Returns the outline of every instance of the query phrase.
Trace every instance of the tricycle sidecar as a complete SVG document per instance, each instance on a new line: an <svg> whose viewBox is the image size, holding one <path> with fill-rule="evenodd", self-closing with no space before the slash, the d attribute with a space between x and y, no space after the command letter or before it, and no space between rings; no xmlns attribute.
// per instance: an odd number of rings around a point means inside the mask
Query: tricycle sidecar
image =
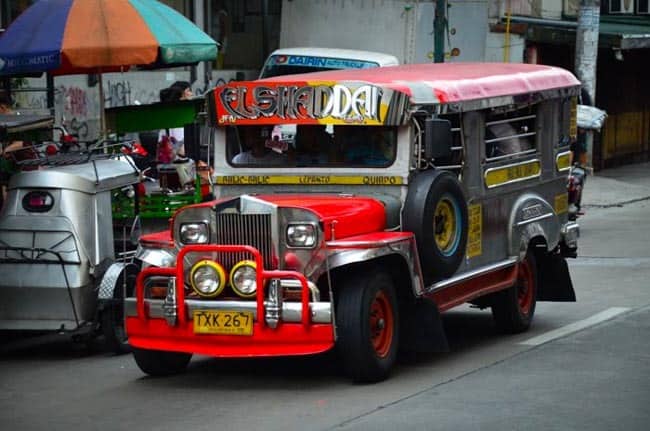
<svg viewBox="0 0 650 431"><path fill-rule="evenodd" d="M0 215L0 290L3 300L0 304L0 330L64 331L79 334L92 334L96 332L101 316L101 298L113 298L115 286L104 286L101 279L116 259L112 225L111 191L139 182L139 171L128 156L120 155L82 155L73 163L69 158L43 166L36 170L20 172L12 176L8 188L7 199Z"/></svg>

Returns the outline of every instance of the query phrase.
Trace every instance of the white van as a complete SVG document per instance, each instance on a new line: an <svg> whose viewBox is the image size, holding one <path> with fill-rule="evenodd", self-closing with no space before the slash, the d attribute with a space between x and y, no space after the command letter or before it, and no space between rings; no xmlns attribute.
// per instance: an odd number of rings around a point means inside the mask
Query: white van
<svg viewBox="0 0 650 431"><path fill-rule="evenodd" d="M296 47L275 50L267 59L261 71L259 78L268 78L283 75L305 73L339 69L363 69L384 66L398 65L399 61L395 56L376 52L356 50L314 47Z"/></svg>

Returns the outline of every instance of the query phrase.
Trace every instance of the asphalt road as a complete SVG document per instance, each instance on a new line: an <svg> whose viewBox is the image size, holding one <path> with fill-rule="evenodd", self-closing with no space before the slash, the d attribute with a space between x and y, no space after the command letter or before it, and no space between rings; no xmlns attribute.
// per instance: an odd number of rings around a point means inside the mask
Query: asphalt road
<svg viewBox="0 0 650 431"><path fill-rule="evenodd" d="M354 385L341 375L328 356L266 360L220 360L204 357L194 358L186 374L167 378L145 378L129 355L114 356L102 351L92 351L61 338L15 339L2 347L0 355L0 430L134 429L159 430L379 430L411 429L416 430L646 430L650 421L650 250L649 199L618 206L589 208L582 219L581 258L569 261L578 299L576 303L539 303L532 330L515 336L497 335L489 312L462 307L443 315L451 346L450 353L420 356L402 360L389 380L375 385Z"/></svg>

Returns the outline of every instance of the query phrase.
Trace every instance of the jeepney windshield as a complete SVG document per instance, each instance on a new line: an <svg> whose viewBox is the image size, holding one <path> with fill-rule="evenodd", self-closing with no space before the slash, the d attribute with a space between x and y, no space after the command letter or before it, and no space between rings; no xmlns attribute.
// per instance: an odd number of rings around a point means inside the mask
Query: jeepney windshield
<svg viewBox="0 0 650 431"><path fill-rule="evenodd" d="M342 125L306 125L284 124L275 126L228 126L226 133L227 157L230 164L237 167L373 167L379 168L391 165L395 161L397 138L397 128L384 126Z"/></svg>

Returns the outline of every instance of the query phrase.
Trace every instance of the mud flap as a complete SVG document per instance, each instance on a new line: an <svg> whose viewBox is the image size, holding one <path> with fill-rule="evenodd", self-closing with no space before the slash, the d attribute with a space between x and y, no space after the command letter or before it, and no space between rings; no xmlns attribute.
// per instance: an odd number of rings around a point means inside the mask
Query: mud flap
<svg viewBox="0 0 650 431"><path fill-rule="evenodd" d="M402 317L400 324L400 350L407 352L429 353L446 352L450 350L438 308L434 302L426 298L422 298L406 306L401 312Z"/></svg>
<svg viewBox="0 0 650 431"><path fill-rule="evenodd" d="M570 276L566 260L559 254L555 253L549 253L537 257L541 259L539 263L539 280L540 284L537 295L537 301L572 302L576 302L576 297Z"/></svg>

